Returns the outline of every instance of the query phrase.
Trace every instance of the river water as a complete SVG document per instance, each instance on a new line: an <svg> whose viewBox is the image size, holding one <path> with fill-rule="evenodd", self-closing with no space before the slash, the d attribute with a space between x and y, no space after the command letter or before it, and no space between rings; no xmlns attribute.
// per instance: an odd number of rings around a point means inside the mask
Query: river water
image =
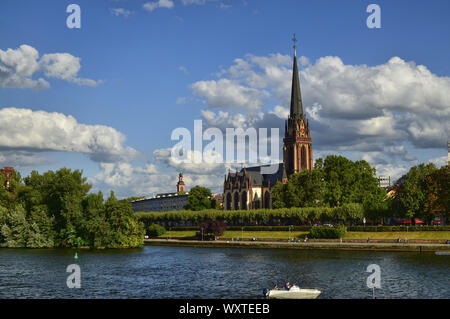
<svg viewBox="0 0 450 319"><path fill-rule="evenodd" d="M78 251L78 259L74 260L74 251L63 249L0 249L0 298L261 298L264 289L273 287L276 283L280 286L289 281L305 288L317 288L323 292L318 298L372 298L372 289L367 288L367 277L371 274L365 271L370 264L380 265L381 289L375 289L375 297L380 298L450 298L450 255L437 256L433 253L337 251L230 249L146 246L138 249L122 250ZM69 289L66 284L67 276L66 267L71 264L79 264L81 271L81 289Z"/></svg>

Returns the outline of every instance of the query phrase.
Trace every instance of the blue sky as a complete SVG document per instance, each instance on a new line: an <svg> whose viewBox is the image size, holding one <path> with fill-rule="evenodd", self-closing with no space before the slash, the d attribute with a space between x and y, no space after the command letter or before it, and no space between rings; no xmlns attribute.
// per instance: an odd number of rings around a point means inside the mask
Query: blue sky
<svg viewBox="0 0 450 319"><path fill-rule="evenodd" d="M158 1L129 0L41 1L1 0L0 9L0 67L9 67L3 83L0 74L0 123L10 129L12 117L23 133L0 135L0 166L15 166L24 176L34 169L41 171L63 167L82 168L97 190L114 189L120 196L147 195L174 190L178 170L185 171L188 187L200 184L219 192L226 167L219 165L195 168L173 165L163 151L176 144L170 138L171 131L179 126L192 129L194 119L203 119L206 126L226 127L236 122L236 116L241 116L242 127L281 126L288 103L290 76L293 52L291 39L294 32L298 40L297 57L304 57L300 66L302 95L311 121L314 157L338 153L354 159L366 159L381 173L398 177L418 162L444 163L447 153L445 141L449 139L450 100L449 21L450 4L447 0L423 1L272 1L252 0L240 1L162 0ZM53 112L72 117L87 130L78 144L67 147L63 137L49 143L46 138L56 136L47 121L58 123ZM81 7L81 29L68 29L66 7L73 2ZM368 29L366 8L372 2L381 7L381 29ZM39 67L29 71L33 64L20 54L37 50ZM23 84L40 78L48 84L44 87ZM253 110L246 106L252 98L258 101ZM27 120L35 123L27 137ZM98 125L109 127L110 132L94 128ZM101 140L112 136L116 137L111 144ZM69 140L77 135L72 132L64 136ZM11 76L19 76L19 80L11 84ZM46 112L44 118L35 116L40 111ZM71 56L60 59L62 52ZM238 91L241 99L231 95Z"/></svg>

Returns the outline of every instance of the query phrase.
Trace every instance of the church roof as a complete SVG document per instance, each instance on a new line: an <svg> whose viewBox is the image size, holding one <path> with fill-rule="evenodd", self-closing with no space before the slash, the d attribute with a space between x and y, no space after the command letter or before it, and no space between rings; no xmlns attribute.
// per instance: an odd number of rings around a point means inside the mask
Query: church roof
<svg viewBox="0 0 450 319"><path fill-rule="evenodd" d="M244 179L244 174L250 179L253 186L266 187L270 184L271 186L275 185L277 181L281 181L283 176L284 164L282 163L278 163L278 170L273 174L261 174L261 167L266 166L270 166L268 165L249 167L242 169L239 173L235 174L230 174L230 178L232 183L236 183L237 179L241 184L244 182L243 177ZM244 172L245 169L245 174Z"/></svg>

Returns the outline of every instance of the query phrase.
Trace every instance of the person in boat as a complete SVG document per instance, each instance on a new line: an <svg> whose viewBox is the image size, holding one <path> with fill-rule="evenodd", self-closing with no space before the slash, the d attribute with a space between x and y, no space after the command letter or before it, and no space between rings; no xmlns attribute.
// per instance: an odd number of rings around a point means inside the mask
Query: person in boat
<svg viewBox="0 0 450 319"><path fill-rule="evenodd" d="M274 290L279 290L279 288L277 284L276 284L273 289Z"/></svg>
<svg viewBox="0 0 450 319"><path fill-rule="evenodd" d="M289 290L291 287L291 285L288 281L285 285L285 290Z"/></svg>

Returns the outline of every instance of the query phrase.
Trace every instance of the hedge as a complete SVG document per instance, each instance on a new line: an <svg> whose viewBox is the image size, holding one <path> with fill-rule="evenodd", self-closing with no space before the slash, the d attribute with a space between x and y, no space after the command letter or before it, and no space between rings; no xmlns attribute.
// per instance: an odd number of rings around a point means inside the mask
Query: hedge
<svg viewBox="0 0 450 319"><path fill-rule="evenodd" d="M347 226L347 231L362 232L378 232L417 231L450 231L450 226L383 226ZM243 227L245 231L289 231L289 227L290 226L229 226L226 230L233 231L241 231ZM199 226L174 226L169 229L175 231L197 231L200 229ZM312 226L292 226L290 229L292 231L310 231Z"/></svg>
<svg viewBox="0 0 450 319"><path fill-rule="evenodd" d="M248 231L289 231L289 227L291 231L309 231L312 226L257 226L227 226L227 231L243 231L241 230ZM171 231L197 231L201 228L198 226L175 226L170 228Z"/></svg>
<svg viewBox="0 0 450 319"><path fill-rule="evenodd" d="M450 226L430 226L426 225L422 226L414 225L416 226L348 226L347 229L348 231L371 232L383 232L408 231L450 231Z"/></svg>
<svg viewBox="0 0 450 319"><path fill-rule="evenodd" d="M337 208L321 207L267 209L247 210L213 210L191 211L185 210L166 212L141 212L135 213L144 224L148 226L154 223L162 224L168 227L181 222L189 222L194 225L198 225L205 220L225 220L229 226L256 224L284 225L305 224L329 221L350 223L356 221L360 221L364 216L364 211L362 205L358 204L348 204Z"/></svg>
<svg viewBox="0 0 450 319"><path fill-rule="evenodd" d="M341 238L345 236L347 231L345 226L341 225L340 225L336 227L326 226L316 226L312 227L309 234L307 235L311 238L319 238L334 239Z"/></svg>
<svg viewBox="0 0 450 319"><path fill-rule="evenodd" d="M147 229L147 235L149 235L151 237L157 237L163 235L165 232L166 234L166 230L163 226L156 224L151 224Z"/></svg>

